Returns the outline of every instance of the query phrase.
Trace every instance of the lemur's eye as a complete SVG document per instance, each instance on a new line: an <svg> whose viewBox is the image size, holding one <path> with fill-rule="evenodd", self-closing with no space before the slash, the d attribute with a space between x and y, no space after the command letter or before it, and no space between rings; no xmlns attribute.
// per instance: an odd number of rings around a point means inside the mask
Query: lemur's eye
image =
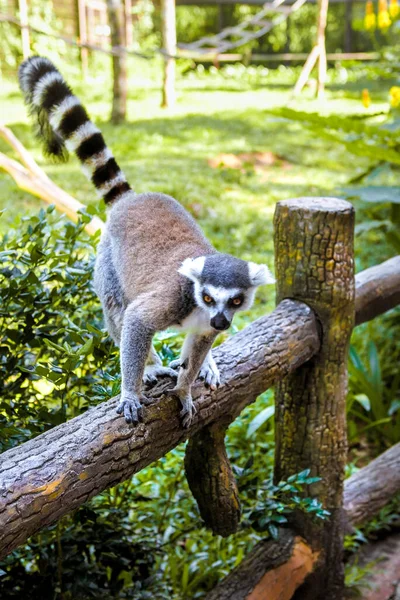
<svg viewBox="0 0 400 600"><path fill-rule="evenodd" d="M210 304L213 303L213 298L210 296L206 294L204 294L203 297L203 299L206 304Z"/></svg>
<svg viewBox="0 0 400 600"><path fill-rule="evenodd" d="M232 304L235 306L240 306L242 304L243 300L241 297L237 297L232 300Z"/></svg>

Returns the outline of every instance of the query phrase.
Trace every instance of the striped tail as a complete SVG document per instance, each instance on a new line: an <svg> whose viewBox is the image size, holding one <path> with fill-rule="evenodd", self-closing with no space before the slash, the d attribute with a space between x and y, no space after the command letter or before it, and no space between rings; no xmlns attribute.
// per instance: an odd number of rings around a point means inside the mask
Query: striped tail
<svg viewBox="0 0 400 600"><path fill-rule="evenodd" d="M92 182L107 204L111 204L127 193L132 193L131 188L111 152L107 147L100 131L90 120L86 111L78 99L73 93L56 67L46 58L35 56L28 59L21 64L19 70L19 80L21 89L32 114L36 117L39 127L39 135L45 143L45 149L47 153L60 158L67 158L68 152L75 152L82 165L83 171Z"/></svg>

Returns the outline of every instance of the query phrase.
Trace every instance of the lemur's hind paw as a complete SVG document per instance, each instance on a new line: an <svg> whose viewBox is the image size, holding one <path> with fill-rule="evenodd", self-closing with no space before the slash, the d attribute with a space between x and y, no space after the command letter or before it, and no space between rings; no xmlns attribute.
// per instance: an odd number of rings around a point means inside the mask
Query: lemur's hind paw
<svg viewBox="0 0 400 600"><path fill-rule="evenodd" d="M157 382L159 377L163 377L167 376L171 377L175 379L177 378L178 374L173 368L169 367L165 367L161 365L147 365L145 369L143 377L143 382L146 384L153 384Z"/></svg>
<svg viewBox="0 0 400 600"><path fill-rule="evenodd" d="M141 400L138 395L132 394L121 394L121 400L117 408L117 414L123 414L125 419L126 423L131 424L136 424L143 421L143 410Z"/></svg>

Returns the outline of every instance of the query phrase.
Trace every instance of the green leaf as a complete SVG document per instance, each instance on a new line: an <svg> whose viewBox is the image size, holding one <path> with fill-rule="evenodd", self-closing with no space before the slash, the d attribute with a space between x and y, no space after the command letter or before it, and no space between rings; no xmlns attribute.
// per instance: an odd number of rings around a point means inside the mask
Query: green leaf
<svg viewBox="0 0 400 600"><path fill-rule="evenodd" d="M275 412L275 406L273 405L267 407L260 412L250 423L246 435L247 439L251 437L257 430L273 416Z"/></svg>
<svg viewBox="0 0 400 600"><path fill-rule="evenodd" d="M400 203L400 187L391 186L365 186L367 187L341 188L339 191L348 198L357 198L365 202L374 203Z"/></svg>

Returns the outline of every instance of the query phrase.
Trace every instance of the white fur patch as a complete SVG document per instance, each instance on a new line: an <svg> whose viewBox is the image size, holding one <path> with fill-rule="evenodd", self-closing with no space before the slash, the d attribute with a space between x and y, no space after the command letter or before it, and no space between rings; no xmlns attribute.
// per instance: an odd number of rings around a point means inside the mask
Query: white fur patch
<svg viewBox="0 0 400 600"><path fill-rule="evenodd" d="M210 320L210 314L206 311L198 307L193 310L191 314L182 321L180 325L173 326L176 328L187 332L198 333L203 333L211 331Z"/></svg>
<svg viewBox="0 0 400 600"><path fill-rule="evenodd" d="M61 74L52 70L51 72L47 73L37 81L34 87L32 99L32 103L37 106L40 107L42 103L42 99L45 93L46 89L56 81L63 82L64 80Z"/></svg>
<svg viewBox="0 0 400 600"><path fill-rule="evenodd" d="M98 167L104 166L113 155L111 151L107 147L105 149L86 160L82 166L83 171L89 179L90 179L93 174Z"/></svg>
<svg viewBox="0 0 400 600"><path fill-rule="evenodd" d="M193 281L197 281L201 274L203 270L205 261L205 257L201 256L194 259L190 258L185 259L182 264L178 271L181 274Z"/></svg>
<svg viewBox="0 0 400 600"><path fill-rule="evenodd" d="M69 112L73 108L81 104L79 100L76 96L71 95L66 98L58 105L53 108L50 113L49 120L50 124L53 129L57 130L65 114Z"/></svg>
<svg viewBox="0 0 400 600"><path fill-rule="evenodd" d="M85 140L89 138L96 133L99 133L100 131L92 122L88 121L82 125L65 141L65 145L70 152L74 152Z"/></svg>
<svg viewBox="0 0 400 600"><path fill-rule="evenodd" d="M36 69L39 65L44 64L50 64L50 61L46 58L36 56L31 58L30 58L28 63L23 65L23 69L21 69L20 74L20 83L22 90L26 93L30 93L30 78L32 71Z"/></svg>
<svg viewBox="0 0 400 600"><path fill-rule="evenodd" d="M250 281L252 286L258 286L266 284L271 284L275 283L275 279L267 266L263 264L257 264L253 262L249 262L249 273Z"/></svg>
<svg viewBox="0 0 400 600"><path fill-rule="evenodd" d="M115 186L126 181L125 175L121 172L120 173L110 180L105 182L102 186L98 188L99 191L101 195L105 195Z"/></svg>

